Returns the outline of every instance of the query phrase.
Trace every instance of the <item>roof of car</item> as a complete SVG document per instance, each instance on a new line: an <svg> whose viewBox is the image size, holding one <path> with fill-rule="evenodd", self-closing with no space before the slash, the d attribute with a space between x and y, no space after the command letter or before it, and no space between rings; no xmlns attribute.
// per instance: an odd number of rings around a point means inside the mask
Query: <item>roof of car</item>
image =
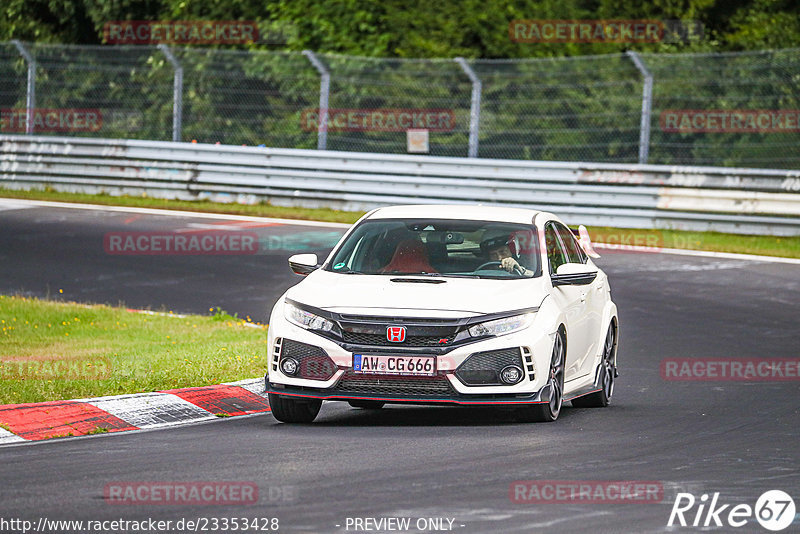
<svg viewBox="0 0 800 534"><path fill-rule="evenodd" d="M531 224L536 216L541 213L550 216L544 212L529 209L480 205L441 205L432 204L428 205L415 205L381 207L370 215L369 219L425 219L429 218L436 219L484 220L492 221Z"/></svg>

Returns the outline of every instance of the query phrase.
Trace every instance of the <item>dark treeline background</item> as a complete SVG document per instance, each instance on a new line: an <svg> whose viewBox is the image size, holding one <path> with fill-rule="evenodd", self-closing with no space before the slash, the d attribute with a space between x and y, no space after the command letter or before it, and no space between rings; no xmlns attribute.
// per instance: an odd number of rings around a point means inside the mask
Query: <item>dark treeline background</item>
<svg viewBox="0 0 800 534"><path fill-rule="evenodd" d="M735 51L800 46L800 2L796 0L652 0L648 2L627 0L305 0L4 0L0 9L0 41L12 39L42 43L103 44L103 23L116 20L253 20L291 28L287 41L280 47L291 50L311 49L317 51L380 57L422 58L462 56L476 58L517 58L611 53L628 48L651 52ZM705 37L689 43L664 43L644 45L616 44L527 44L511 42L507 25L514 19L678 19L700 21L705 27ZM276 47L257 43L252 48Z"/></svg>

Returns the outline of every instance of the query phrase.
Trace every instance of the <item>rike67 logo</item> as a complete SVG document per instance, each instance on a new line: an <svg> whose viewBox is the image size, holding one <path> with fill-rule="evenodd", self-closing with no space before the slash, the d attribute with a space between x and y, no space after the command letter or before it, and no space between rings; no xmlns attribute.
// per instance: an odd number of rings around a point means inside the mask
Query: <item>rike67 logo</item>
<svg viewBox="0 0 800 534"><path fill-rule="evenodd" d="M744 526L755 520L764 528L771 531L782 531L794 522L796 511L795 503L790 495L780 490L770 490L760 495L753 508L748 504L733 504L720 502L720 493L716 492L711 495L704 494L697 498L690 493L678 493L672 508L667 526L696 527L720 527L725 526L737 528Z"/></svg>

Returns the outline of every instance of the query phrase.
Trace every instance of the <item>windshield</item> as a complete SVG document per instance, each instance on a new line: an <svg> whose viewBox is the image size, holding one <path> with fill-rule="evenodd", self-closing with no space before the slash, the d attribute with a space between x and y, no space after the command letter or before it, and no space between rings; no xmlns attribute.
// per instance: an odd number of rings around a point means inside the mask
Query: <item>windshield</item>
<svg viewBox="0 0 800 534"><path fill-rule="evenodd" d="M537 233L533 225L467 220L394 220L379 219L363 221L337 249L332 261L325 266L325 270L347 274L454 276L488 278L528 278L540 275Z"/></svg>

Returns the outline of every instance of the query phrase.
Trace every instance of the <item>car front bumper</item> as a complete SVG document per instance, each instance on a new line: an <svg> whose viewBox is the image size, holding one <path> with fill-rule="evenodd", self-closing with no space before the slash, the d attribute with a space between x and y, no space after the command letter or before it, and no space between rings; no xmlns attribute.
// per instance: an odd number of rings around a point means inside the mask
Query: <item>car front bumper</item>
<svg viewBox="0 0 800 534"><path fill-rule="evenodd" d="M544 317L537 317L531 326L521 331L458 345L441 350L433 349L354 346L330 339L298 326L284 319L280 302L273 311L268 332L268 353L269 369L265 379L267 392L288 397L337 401L368 400L389 403L440 405L466 405L507 406L549 403L550 395L548 383L550 360L555 329L543 321ZM516 384L469 385L456 371L474 354L519 349L524 377ZM365 375L354 373L353 356L357 354L411 354L435 357L435 376ZM314 379L284 374L280 367L281 347L289 343L302 344L329 360L326 372Z"/></svg>
<svg viewBox="0 0 800 534"><path fill-rule="evenodd" d="M280 384L273 384L265 377L267 393L300 399L310 399L330 401L374 401L395 404L483 406L517 406L548 403L550 399L549 387L545 386L539 392L528 394L503 394L487 395L471 394L467 395L454 393L450 395L401 395L372 392L358 392L336 391L331 388L322 388L302 387Z"/></svg>

